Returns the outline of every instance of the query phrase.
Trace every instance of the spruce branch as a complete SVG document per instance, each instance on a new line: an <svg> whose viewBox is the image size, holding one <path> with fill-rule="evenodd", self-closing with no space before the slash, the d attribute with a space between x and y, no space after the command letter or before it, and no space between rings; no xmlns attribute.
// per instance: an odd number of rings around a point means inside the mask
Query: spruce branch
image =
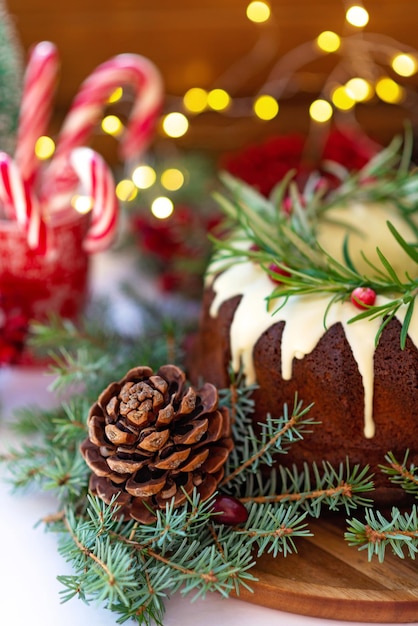
<svg viewBox="0 0 418 626"><path fill-rule="evenodd" d="M392 483L399 486L407 493L418 497L418 470L413 463L408 465L409 450L407 450L402 461L397 460L392 452L388 452L385 456L385 460L389 464L380 466L381 471L387 475Z"/></svg>
<svg viewBox="0 0 418 626"><path fill-rule="evenodd" d="M303 407L303 402L299 402L296 395L294 406L290 417L287 403L283 408L283 415L275 419L267 414L265 423L259 424L261 431L261 435L259 441L254 435L252 427L248 428L248 433L244 441L250 444L245 450L253 450L251 454L246 454L247 458L229 474L225 476L221 483L221 486L231 482L238 476L250 468L254 472L258 470L261 464L272 466L274 459L274 454L280 453L284 453L289 445L295 441L303 437L303 433L311 432L308 427L315 423L312 419L306 416L312 406Z"/></svg>
<svg viewBox="0 0 418 626"><path fill-rule="evenodd" d="M417 508L414 504L410 512L402 514L398 508L393 507L389 519L380 512L369 508L365 512L365 522L356 519L350 520L345 537L350 546L356 546L360 550L367 550L369 561L376 555L380 563L384 561L386 549L391 549L394 554L402 559L407 555L413 560L418 550L418 515Z"/></svg>
<svg viewBox="0 0 418 626"><path fill-rule="evenodd" d="M272 485L267 484L259 493L253 486L249 494L241 498L241 502L272 503L282 503L293 502L314 517L320 517L324 505L331 511L337 511L343 506L348 513L353 508L370 506L372 501L362 495L373 490L373 483L369 474L370 470L368 466L361 468L356 464L352 469L347 458L345 464L341 463L338 469L326 462L322 462L322 471L315 462L310 468L305 462L303 470L280 466L277 471L279 476ZM278 490L278 483L280 487L280 494Z"/></svg>
<svg viewBox="0 0 418 626"><path fill-rule="evenodd" d="M376 556L380 562L384 561L386 549L390 548L394 554L403 559L406 555L413 560L418 549L418 511L415 503L409 511L403 512L397 507L392 507L389 519L382 512L371 509L365 511L365 520L354 519L348 520L349 525L345 537L351 546L357 546L359 550L367 550L369 560ZM382 472L387 475L392 483L400 488L406 493L418 498L418 477L416 468L413 463L408 463L409 451L407 449L402 460L398 460L392 452L388 452L385 456L386 463L379 466Z"/></svg>
<svg viewBox="0 0 418 626"><path fill-rule="evenodd" d="M306 519L306 513L299 513L295 507L282 505L278 508L273 509L268 505L258 505L251 508L248 522L245 529L237 531L240 534L246 537L246 540L252 544L254 543L258 549L257 556L261 556L264 552L276 557L280 554L286 556L297 552L297 547L294 538L310 536L312 535L307 526ZM251 514L254 510L254 516Z"/></svg>

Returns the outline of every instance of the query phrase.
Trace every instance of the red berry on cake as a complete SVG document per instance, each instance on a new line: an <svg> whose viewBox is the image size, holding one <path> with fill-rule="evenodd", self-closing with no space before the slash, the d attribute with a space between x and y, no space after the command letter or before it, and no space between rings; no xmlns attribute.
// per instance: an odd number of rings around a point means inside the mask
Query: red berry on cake
<svg viewBox="0 0 418 626"><path fill-rule="evenodd" d="M352 292L350 297L351 301L357 308L361 309L365 309L369 306L374 305L376 298L376 292L372 288L368 287L356 287Z"/></svg>
<svg viewBox="0 0 418 626"><path fill-rule="evenodd" d="M268 267L269 273L269 277L271 281L277 284L282 284L283 282L280 278L280 276L285 277L290 277L291 273L274 263L270 263Z"/></svg>
<svg viewBox="0 0 418 626"><path fill-rule="evenodd" d="M291 215L294 209L294 198L290 196L286 196L283 200L282 204L282 208L283 212L287 215ZM299 194L298 195L298 201L301 207L305 208L307 204L306 200L303 195Z"/></svg>

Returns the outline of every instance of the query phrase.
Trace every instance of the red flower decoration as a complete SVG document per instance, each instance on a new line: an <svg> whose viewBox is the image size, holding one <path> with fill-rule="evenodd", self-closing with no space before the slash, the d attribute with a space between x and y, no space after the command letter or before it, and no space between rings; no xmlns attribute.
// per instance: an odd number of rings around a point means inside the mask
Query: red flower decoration
<svg viewBox="0 0 418 626"><path fill-rule="evenodd" d="M349 131L333 130L327 137L322 150L318 149L318 158L314 161L307 161L305 157L306 140L303 136L296 134L270 138L262 144L250 146L237 153L223 156L221 167L237 177L258 189L261 194L268 197L272 190L289 171L296 170L296 180L304 180L311 171L316 170L321 171L321 163L325 160L334 161L342 165L349 171L355 171L361 169L379 149L369 138ZM330 175L324 174L325 179Z"/></svg>

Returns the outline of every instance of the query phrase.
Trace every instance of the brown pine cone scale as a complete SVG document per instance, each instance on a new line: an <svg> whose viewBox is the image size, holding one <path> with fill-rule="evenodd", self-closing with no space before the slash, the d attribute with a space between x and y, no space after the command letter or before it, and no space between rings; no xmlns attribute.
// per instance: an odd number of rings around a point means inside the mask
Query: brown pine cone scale
<svg viewBox="0 0 418 626"><path fill-rule="evenodd" d="M216 490L224 475L224 464L233 446L229 411L225 407L218 407L218 392L212 384L205 384L199 391L187 385L184 372L175 365L164 365L155 375L149 366L133 368L118 382L111 383L100 395L96 403L91 407L88 417L88 436L81 446L81 453L92 472L89 489L109 504L112 500L121 507L117 513L147 524L155 520L155 510L162 509L172 502L179 507L196 488L202 500L209 498Z"/></svg>

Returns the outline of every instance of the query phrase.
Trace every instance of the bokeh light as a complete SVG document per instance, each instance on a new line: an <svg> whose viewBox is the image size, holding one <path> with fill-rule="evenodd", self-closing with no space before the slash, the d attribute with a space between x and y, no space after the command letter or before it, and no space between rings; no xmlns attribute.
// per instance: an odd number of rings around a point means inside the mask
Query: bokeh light
<svg viewBox="0 0 418 626"><path fill-rule="evenodd" d="M387 103L393 104L397 104L403 101L404 95L404 91L402 87L392 79L388 77L383 77L376 82L375 89L376 93L381 100Z"/></svg>
<svg viewBox="0 0 418 626"><path fill-rule="evenodd" d="M208 93L207 100L208 106L214 110L221 111L226 109L230 106L231 99L229 95L226 91L222 89L217 88L212 90Z"/></svg>
<svg viewBox="0 0 418 626"><path fill-rule="evenodd" d="M373 90L372 86L366 79L359 77L353 77L346 83L345 87L348 95L352 97L355 101L360 102L368 100L373 94Z"/></svg>
<svg viewBox="0 0 418 626"><path fill-rule="evenodd" d="M134 170L132 174L132 179L135 185L140 189L147 189L151 187L155 183L157 176L155 170L151 166L147 165L138 165Z"/></svg>
<svg viewBox="0 0 418 626"><path fill-rule="evenodd" d="M369 15L366 9L362 6L356 5L352 5L354 6L349 7L346 13L346 18L347 22L356 27L360 28L366 26L369 20Z"/></svg>
<svg viewBox="0 0 418 626"><path fill-rule="evenodd" d="M408 54L397 54L392 60L391 64L394 71L399 75L405 77L411 76L416 73L417 69L417 61L412 55Z"/></svg>
<svg viewBox="0 0 418 626"><path fill-rule="evenodd" d="M183 114L179 112L173 112L168 114L163 118L162 127L166 135L173 138L178 138L184 135L188 131L189 123L187 117Z"/></svg>
<svg viewBox="0 0 418 626"><path fill-rule="evenodd" d="M261 119L267 121L275 118L279 111L279 105L277 101L273 96L267 95L260 95L255 101L253 107L255 114Z"/></svg>
<svg viewBox="0 0 418 626"><path fill-rule="evenodd" d="M123 91L122 87L117 87L108 98L108 102L109 104L114 103L120 101L123 95Z"/></svg>
<svg viewBox="0 0 418 626"><path fill-rule="evenodd" d="M261 1L253 1L248 4L246 11L247 18L251 21L257 23L261 23L265 22L270 18L271 12L269 4L265 2Z"/></svg>
<svg viewBox="0 0 418 626"><path fill-rule="evenodd" d="M349 110L354 107L355 101L347 91L346 86L340 85L333 90L331 95L331 99L334 106L341 110Z"/></svg>
<svg viewBox="0 0 418 626"><path fill-rule="evenodd" d="M71 203L73 207L78 213L82 214L86 214L92 210L93 206L93 197L86 195L74 195L72 198Z"/></svg>
<svg viewBox="0 0 418 626"><path fill-rule="evenodd" d="M162 196L155 198L151 205L151 211L154 216L159 219L165 219L169 217L173 213L174 207L173 203L170 198Z"/></svg>
<svg viewBox="0 0 418 626"><path fill-rule="evenodd" d="M46 160L50 158L53 154L55 150L55 144L52 138L48 136L42 136L37 139L35 146L35 154L39 160Z"/></svg>
<svg viewBox="0 0 418 626"><path fill-rule="evenodd" d="M183 97L183 101L185 108L191 112L195 113L199 113L205 110L207 106L208 100L208 95L206 90L202 88L197 87L193 87L188 90Z"/></svg>
<svg viewBox="0 0 418 626"><path fill-rule="evenodd" d="M106 133L113 136L119 136L123 131L124 126L120 119L115 115L107 115L102 119L101 126L102 130Z"/></svg>
<svg viewBox="0 0 418 626"><path fill-rule="evenodd" d="M138 194L138 190L132 180L127 179L123 179L118 182L115 189L116 195L119 200L123 202L128 202L134 200Z"/></svg>
<svg viewBox="0 0 418 626"><path fill-rule="evenodd" d="M326 122L332 117L333 111L332 107L328 101L322 99L318 99L311 103L309 110L309 114L312 119L317 122L322 123Z"/></svg>
<svg viewBox="0 0 418 626"><path fill-rule="evenodd" d="M323 31L317 36L316 42L319 48L325 52L333 52L337 51L340 47L341 43L341 39L335 32L331 31Z"/></svg>
<svg viewBox="0 0 418 626"><path fill-rule="evenodd" d="M170 191L176 191L182 187L184 183L185 179L184 174L179 169L175 168L168 168L162 172L161 177L161 183L164 188Z"/></svg>

